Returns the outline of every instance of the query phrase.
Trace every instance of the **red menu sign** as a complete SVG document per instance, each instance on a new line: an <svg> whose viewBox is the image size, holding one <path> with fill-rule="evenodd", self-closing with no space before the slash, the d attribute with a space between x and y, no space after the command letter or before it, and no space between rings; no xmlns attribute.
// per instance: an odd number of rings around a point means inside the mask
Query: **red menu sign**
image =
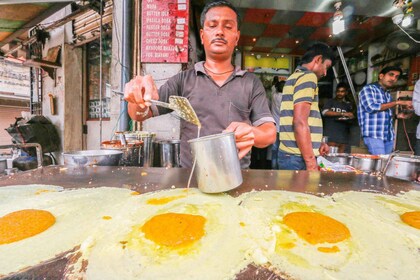
<svg viewBox="0 0 420 280"><path fill-rule="evenodd" d="M151 62L164 63L168 62L177 63L186 63L188 60L188 27L189 5L189 0L142 0L142 20L141 43L141 62Z"/></svg>

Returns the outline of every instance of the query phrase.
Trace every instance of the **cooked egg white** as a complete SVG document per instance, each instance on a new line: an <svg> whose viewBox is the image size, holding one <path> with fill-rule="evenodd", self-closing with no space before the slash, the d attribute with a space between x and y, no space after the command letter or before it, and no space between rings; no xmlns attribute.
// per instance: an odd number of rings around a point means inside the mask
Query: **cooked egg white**
<svg viewBox="0 0 420 280"><path fill-rule="evenodd" d="M105 216L111 217L115 215L109 205L115 205L117 200L123 202L126 198L131 197L131 191L117 188L105 188L70 190L63 191L59 186L36 186L0 187L0 197L5 198L11 196L10 200L3 200L0 206L0 275L6 275L40 263L53 258L57 255L73 249L94 233L98 226L106 222ZM117 206L114 210L118 210Z"/></svg>
<svg viewBox="0 0 420 280"><path fill-rule="evenodd" d="M248 221L248 223L257 222L262 231L249 232L260 245L264 254L274 269L282 271L297 279L416 279L420 272L420 255L418 251L419 246L411 239L398 234L391 229L390 220L380 215L381 209L373 206L364 200L354 199L360 203L342 203L341 194L331 197L319 197L312 195L282 191L265 191L245 194L241 196L242 202L241 206L247 208L254 213L258 213L258 221ZM356 193L359 198L373 196L369 193ZM399 215L395 215L395 219L399 219Z"/></svg>
<svg viewBox="0 0 420 280"><path fill-rule="evenodd" d="M112 224L97 241L89 254L88 259L87 279L231 279L249 263L249 254L250 242L240 223L240 209L236 204L236 199L226 195L206 195L194 189L175 189L141 195L130 201L121 212L119 217L113 219Z"/></svg>

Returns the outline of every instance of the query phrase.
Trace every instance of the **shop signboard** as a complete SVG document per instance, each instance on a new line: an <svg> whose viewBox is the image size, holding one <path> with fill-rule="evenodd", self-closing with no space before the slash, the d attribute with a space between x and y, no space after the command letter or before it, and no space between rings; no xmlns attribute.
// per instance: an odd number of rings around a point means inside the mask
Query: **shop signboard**
<svg viewBox="0 0 420 280"><path fill-rule="evenodd" d="M0 59L0 94L8 94L17 96L28 97L30 96L30 68L26 66L8 62L4 59Z"/></svg>
<svg viewBox="0 0 420 280"><path fill-rule="evenodd" d="M141 52L141 62L168 63L186 63L188 60L188 28L189 6L189 0L144 0L142 3Z"/></svg>

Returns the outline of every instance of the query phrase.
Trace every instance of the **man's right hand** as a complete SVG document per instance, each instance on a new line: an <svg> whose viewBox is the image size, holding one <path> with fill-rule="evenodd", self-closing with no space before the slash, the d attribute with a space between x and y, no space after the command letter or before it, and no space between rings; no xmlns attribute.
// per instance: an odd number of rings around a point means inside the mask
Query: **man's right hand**
<svg viewBox="0 0 420 280"><path fill-rule="evenodd" d="M155 100L159 100L159 94L153 79L149 74L145 76L137 76L130 81L125 85L124 98L127 102L135 104L142 109L144 109L151 106L151 99Z"/></svg>

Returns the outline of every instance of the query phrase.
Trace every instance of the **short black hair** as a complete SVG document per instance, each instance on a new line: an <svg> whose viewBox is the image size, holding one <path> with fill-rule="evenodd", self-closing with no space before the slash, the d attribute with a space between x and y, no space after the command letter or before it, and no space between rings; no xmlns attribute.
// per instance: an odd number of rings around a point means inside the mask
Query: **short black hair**
<svg viewBox="0 0 420 280"><path fill-rule="evenodd" d="M311 62L315 56L322 55L322 61L324 61L327 59L331 60L333 66L334 64L334 54L332 50L327 44L318 42L309 47L305 54L303 56L300 62L300 65L306 64Z"/></svg>
<svg viewBox="0 0 420 280"><path fill-rule="evenodd" d="M339 88L346 88L348 91L349 87L348 84L344 82L341 82L337 84L336 89L337 90Z"/></svg>
<svg viewBox="0 0 420 280"><path fill-rule="evenodd" d="M396 66L387 66L383 68L382 69L379 74L384 74L384 75L391 71L397 71L401 74L400 75L402 74L402 69L400 67Z"/></svg>
<svg viewBox="0 0 420 280"><path fill-rule="evenodd" d="M238 10L233 6L233 4L228 1L224 0L214 0L216 1L211 1L206 4L203 9L200 17L200 21L201 27L204 27L204 23L207 12L212 8L217 7L227 7L231 9L236 13L237 17L237 28L239 29L241 21Z"/></svg>

